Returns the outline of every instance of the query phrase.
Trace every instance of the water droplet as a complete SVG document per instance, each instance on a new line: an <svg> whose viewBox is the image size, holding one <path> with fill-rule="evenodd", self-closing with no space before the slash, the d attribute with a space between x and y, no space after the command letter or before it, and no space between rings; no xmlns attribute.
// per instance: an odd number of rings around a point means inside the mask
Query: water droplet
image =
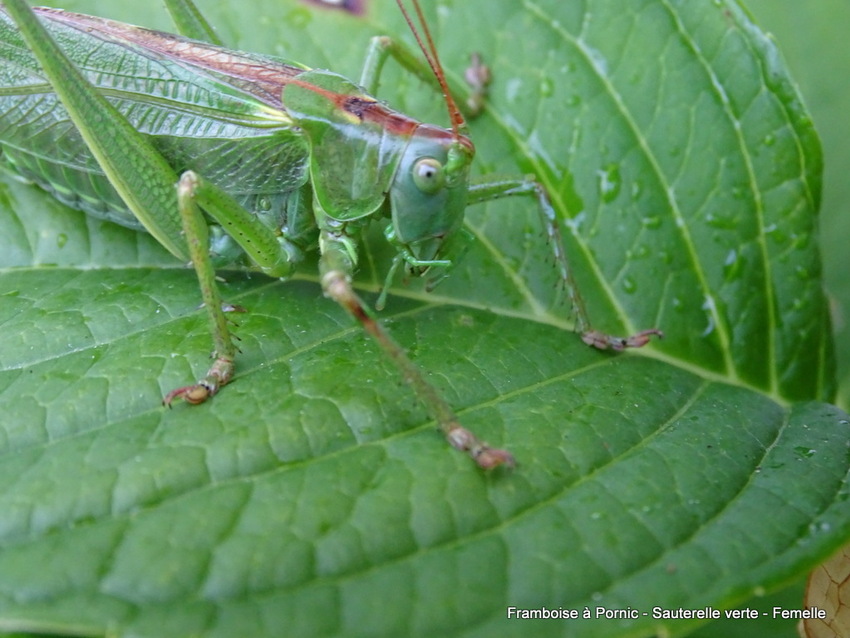
<svg viewBox="0 0 850 638"><path fill-rule="evenodd" d="M656 229L660 227L662 223L662 219L660 215L654 215L650 216L644 217L641 220L644 227L648 229Z"/></svg>
<svg viewBox="0 0 850 638"><path fill-rule="evenodd" d="M614 164L609 164L603 169L597 172L599 192L604 202L609 203L613 201L619 194L622 183L618 165Z"/></svg>
<svg viewBox="0 0 850 638"><path fill-rule="evenodd" d="M786 242L788 238L787 234L776 224L772 224L764 229L764 234L770 236L772 240L777 243L781 244Z"/></svg>
<svg viewBox="0 0 850 638"><path fill-rule="evenodd" d="M798 266L795 268L795 272L798 278L802 280L807 280L811 277L810 272L806 267L802 266Z"/></svg>
<svg viewBox="0 0 850 638"><path fill-rule="evenodd" d="M67 244L68 239L68 235L65 233L59 233L57 236L57 247L61 249L62 248Z"/></svg>
<svg viewBox="0 0 850 638"><path fill-rule="evenodd" d="M738 257L737 249L731 249L727 255L724 264L723 270L724 274L724 278L727 282L735 280L739 278L741 270L742 262Z"/></svg>
<svg viewBox="0 0 850 638"><path fill-rule="evenodd" d="M549 97L553 94L554 90L554 83L551 78L547 76L543 76L541 80L540 87L540 92L543 97Z"/></svg>
<svg viewBox="0 0 850 638"><path fill-rule="evenodd" d="M572 107L578 106L581 102L581 96L577 94L573 94L568 97L566 101L567 106Z"/></svg>
<svg viewBox="0 0 850 638"><path fill-rule="evenodd" d="M707 326L701 334L702 337L706 337L715 331L715 317L716 305L713 298L709 295L707 295L701 308L706 312Z"/></svg>
<svg viewBox="0 0 850 638"><path fill-rule="evenodd" d="M311 22L312 18L310 11L305 8L295 8L286 15L285 20L292 26L298 29L303 29Z"/></svg>
<svg viewBox="0 0 850 638"><path fill-rule="evenodd" d="M763 143L767 146L771 146L775 144L776 138L774 134L768 134L763 138Z"/></svg>
<svg viewBox="0 0 850 638"><path fill-rule="evenodd" d="M520 93L522 88L522 78L512 78L507 81L506 86L506 91L508 102L513 103L517 97Z"/></svg>
<svg viewBox="0 0 850 638"><path fill-rule="evenodd" d="M627 276L622 279L622 287L624 291L628 294L633 294L637 289L637 285L635 281L631 277Z"/></svg>
<svg viewBox="0 0 850 638"><path fill-rule="evenodd" d="M642 194L643 186L642 182L640 180L636 180L632 182L631 191L631 195L634 200L637 200L640 196Z"/></svg>
<svg viewBox="0 0 850 638"><path fill-rule="evenodd" d="M737 226L737 219L731 216L727 216L710 213L705 218L707 224L712 227L715 228L727 230L734 230Z"/></svg>

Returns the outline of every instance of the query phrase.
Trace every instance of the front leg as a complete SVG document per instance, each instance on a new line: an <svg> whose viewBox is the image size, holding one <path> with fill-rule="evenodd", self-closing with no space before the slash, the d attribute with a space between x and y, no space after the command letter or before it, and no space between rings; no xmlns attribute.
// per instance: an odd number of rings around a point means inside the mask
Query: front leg
<svg viewBox="0 0 850 638"><path fill-rule="evenodd" d="M482 469L491 469L500 465L515 466L515 461L510 452L492 447L479 439L469 430L461 426L457 416L435 387L428 382L422 372L372 315L369 309L353 290L351 279L355 264L353 240L347 236L322 230L320 237L320 273L322 286L326 295L338 303L356 319L375 340L385 353L397 366L403 377L438 424L450 444L457 449L466 452Z"/></svg>
<svg viewBox="0 0 850 638"><path fill-rule="evenodd" d="M567 257L556 214L545 188L532 178L505 178L477 183L470 185L468 205L485 202L503 197L523 195L536 197L538 209L559 274L571 304L576 319L576 330L586 344L603 350L609 348L618 351L634 347L641 347L650 342L652 335L663 339L663 332L655 328L643 330L633 335L622 337L607 334L593 328L586 309L573 278Z"/></svg>

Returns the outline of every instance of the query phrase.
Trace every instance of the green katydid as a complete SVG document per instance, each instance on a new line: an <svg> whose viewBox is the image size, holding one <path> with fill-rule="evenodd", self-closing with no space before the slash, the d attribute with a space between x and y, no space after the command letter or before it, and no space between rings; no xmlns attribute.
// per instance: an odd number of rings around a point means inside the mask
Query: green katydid
<svg viewBox="0 0 850 638"><path fill-rule="evenodd" d="M5 12L0 12L0 107L5 123L0 130L0 158L8 167L84 212L150 233L179 259L193 262L212 327L215 361L204 379L169 393L163 401L205 402L232 378L236 353L214 275L217 267L240 263L274 277L288 277L307 251L318 246L321 283L326 295L339 303L368 331L398 368L455 448L465 451L484 469L515 462L510 452L490 447L461 425L449 405L377 321L350 283L357 266L359 233L374 219L385 220L385 236L396 252L384 290L399 266L436 283L463 253L471 237L463 227L465 207L496 198L520 195L535 197L562 280L577 315L576 328L586 343L600 349L639 347L661 332L653 328L622 339L593 330L570 275L555 213L544 188L531 177L471 181L469 171L474 152L461 111L454 100L417 0L413 0L421 33L401 2L397 1L424 54L424 63L402 45L383 37L373 38L358 85L339 75L266 56L230 51L210 42L216 37L189 0L166 0L181 31L194 40L93 17L46 9L30 10L23 0L5 0ZM388 56L437 87L445 97L452 128L423 124L374 99L381 69ZM469 75L482 86L487 79L480 61Z"/></svg>

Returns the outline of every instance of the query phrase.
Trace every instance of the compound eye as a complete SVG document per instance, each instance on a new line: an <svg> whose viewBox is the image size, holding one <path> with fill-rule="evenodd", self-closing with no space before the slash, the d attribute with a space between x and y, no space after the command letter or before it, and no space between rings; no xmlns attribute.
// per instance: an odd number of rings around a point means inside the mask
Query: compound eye
<svg viewBox="0 0 850 638"><path fill-rule="evenodd" d="M413 178L415 184L423 193L432 194L443 188L444 176L443 165L435 159L431 158L422 158L415 162L412 170Z"/></svg>

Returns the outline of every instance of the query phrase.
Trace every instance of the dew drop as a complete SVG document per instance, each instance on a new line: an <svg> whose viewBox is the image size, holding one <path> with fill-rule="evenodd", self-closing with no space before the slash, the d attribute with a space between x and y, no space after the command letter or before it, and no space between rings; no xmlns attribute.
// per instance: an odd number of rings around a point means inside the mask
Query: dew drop
<svg viewBox="0 0 850 638"><path fill-rule="evenodd" d="M727 230L734 230L737 226L737 221L734 217L715 214L710 212L705 219L707 224L712 227L715 228Z"/></svg>
<svg viewBox="0 0 850 638"><path fill-rule="evenodd" d="M566 101L566 105L570 107L575 107L581 104L581 96L577 94L573 94L568 97Z"/></svg>
<svg viewBox="0 0 850 638"><path fill-rule="evenodd" d="M740 277L741 269L741 260L740 260L736 249L731 249L725 258L723 270L724 274L724 279L728 282L738 279Z"/></svg>
<svg viewBox="0 0 850 638"><path fill-rule="evenodd" d="M774 134L768 134L764 137L763 142L765 146L772 146L776 143L776 138Z"/></svg>
<svg viewBox="0 0 850 638"><path fill-rule="evenodd" d="M631 188L631 196L635 201L639 198L642 193L643 189L643 183L639 180L633 180Z"/></svg>
<svg viewBox="0 0 850 638"><path fill-rule="evenodd" d="M287 14L285 18L290 25L298 29L303 29L311 22L312 18L310 11L305 8L298 8L294 9Z"/></svg>
<svg viewBox="0 0 850 638"><path fill-rule="evenodd" d="M622 288L627 294L631 294L635 293L637 289L637 285L633 278L627 276L622 279Z"/></svg>
<svg viewBox="0 0 850 638"><path fill-rule="evenodd" d="M542 97L549 97L553 94L554 90L554 83L551 78L547 76L543 76L541 80L540 86L540 90Z"/></svg>
<svg viewBox="0 0 850 638"><path fill-rule="evenodd" d="M773 239L778 243L784 243L789 239L786 233L782 231L775 231L772 235Z"/></svg>
<svg viewBox="0 0 850 638"><path fill-rule="evenodd" d="M597 171L598 182L598 186L601 198L604 202L609 203L616 199L620 191L622 183L619 168L616 164L609 164L603 170Z"/></svg>
<svg viewBox="0 0 850 638"><path fill-rule="evenodd" d="M508 102L513 103L517 97L520 93L522 88L522 80L519 78L512 78L507 81L506 86L506 91Z"/></svg>
<svg viewBox="0 0 850 638"><path fill-rule="evenodd" d="M706 337L714 332L715 328L715 322L714 315L716 307L713 297L709 296L706 296L703 304L700 308L706 312L707 325L701 334L702 337Z"/></svg>
<svg viewBox="0 0 850 638"><path fill-rule="evenodd" d="M640 245L632 251L630 251L633 258L638 259L646 258L650 253L649 248L645 245Z"/></svg>
<svg viewBox="0 0 850 638"><path fill-rule="evenodd" d="M67 244L68 239L68 235L65 233L59 233L57 236L57 247L61 249L62 248Z"/></svg>
<svg viewBox="0 0 850 638"><path fill-rule="evenodd" d="M648 229L656 229L660 227L662 223L662 219L660 215L651 215L653 216L643 217L641 221L644 227Z"/></svg>

